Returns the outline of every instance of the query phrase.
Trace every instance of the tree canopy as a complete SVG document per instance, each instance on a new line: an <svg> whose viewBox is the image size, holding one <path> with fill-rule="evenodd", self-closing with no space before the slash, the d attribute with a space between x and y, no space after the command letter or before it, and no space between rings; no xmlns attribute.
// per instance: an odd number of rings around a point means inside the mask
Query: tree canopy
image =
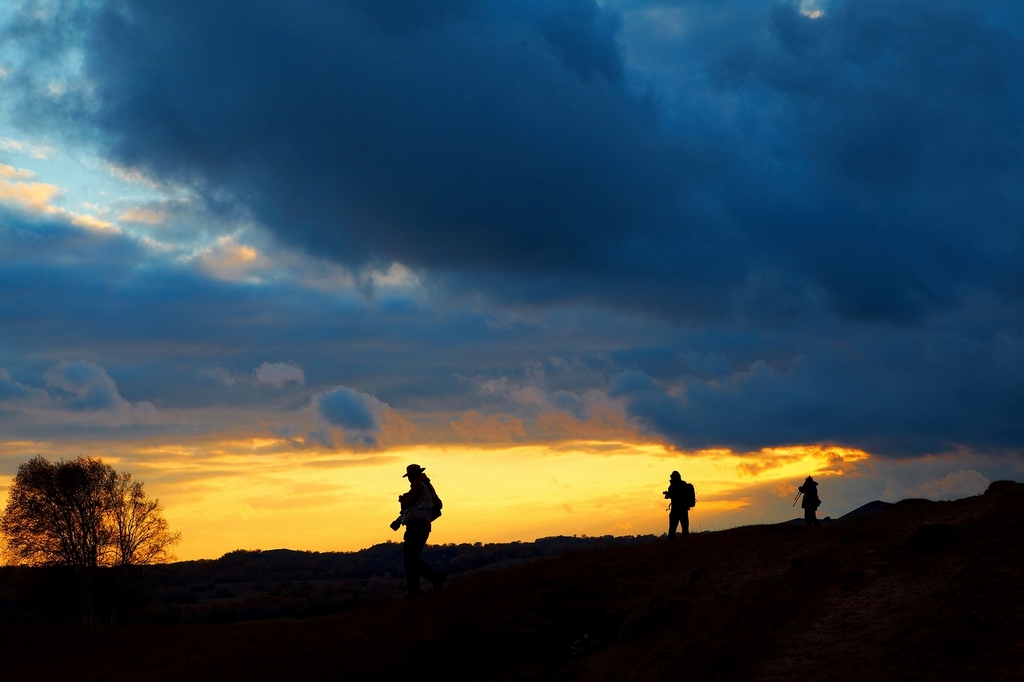
<svg viewBox="0 0 1024 682"><path fill-rule="evenodd" d="M35 565L62 565L83 569L105 566L125 566L165 562L172 559L171 549L180 539L180 534L171 532L158 500L146 498L142 482L132 481L131 473L117 471L100 460L84 457L52 463L39 455L20 465L10 489L7 506L0 520L0 530L6 542L6 554L12 563Z"/></svg>

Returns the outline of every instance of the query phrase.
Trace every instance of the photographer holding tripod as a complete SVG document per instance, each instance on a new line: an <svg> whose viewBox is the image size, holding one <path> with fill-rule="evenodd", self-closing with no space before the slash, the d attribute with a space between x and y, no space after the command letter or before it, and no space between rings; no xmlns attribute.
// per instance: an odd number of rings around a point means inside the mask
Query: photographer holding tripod
<svg viewBox="0 0 1024 682"><path fill-rule="evenodd" d="M805 480L804 484L798 487L797 499L803 494L803 500L801 506L804 510L804 514L805 522L808 527L812 526L820 526L820 523L816 517L816 511L821 503L817 491L818 483L809 475ZM794 506L796 501L795 497Z"/></svg>

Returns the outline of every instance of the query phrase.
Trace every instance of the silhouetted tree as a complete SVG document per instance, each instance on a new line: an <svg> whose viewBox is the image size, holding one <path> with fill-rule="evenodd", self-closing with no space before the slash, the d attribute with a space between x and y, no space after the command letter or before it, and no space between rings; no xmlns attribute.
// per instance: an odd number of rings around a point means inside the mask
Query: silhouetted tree
<svg viewBox="0 0 1024 682"><path fill-rule="evenodd" d="M100 461L81 457L74 460L51 463L39 455L20 465L9 491L8 503L0 522L0 528L6 539L8 555L18 563L33 565L64 565L79 569L93 568L99 565L101 557L111 544L113 537L108 521L109 491L116 475L113 469Z"/></svg>
<svg viewBox="0 0 1024 682"><path fill-rule="evenodd" d="M16 564L63 566L72 569L86 623L97 623L101 612L108 614L103 619L113 624L138 589L139 575L128 571L129 567L171 560L171 547L181 538L179 534L170 532L158 501L147 499L142 483L133 481L127 472L118 473L100 460L84 457L52 463L39 455L20 465L10 489L7 506L0 520L0 529L8 560ZM100 567L116 567L112 573L100 573Z"/></svg>
<svg viewBox="0 0 1024 682"><path fill-rule="evenodd" d="M84 457L52 463L39 455L20 465L10 489L7 506L0 520L0 531L5 536L7 556L16 563L35 565L62 565L82 570L115 565L124 566L162 562L170 559L170 549L180 538L179 534L170 532L158 501L146 498L142 483L131 481L131 475L125 472L119 473L99 460Z"/></svg>
<svg viewBox="0 0 1024 682"><path fill-rule="evenodd" d="M180 539L180 534L170 532L168 523L161 514L162 510L158 500L146 498L143 483L131 480L131 475L126 472L121 472L115 476L112 487L111 513L115 526L114 564L121 566L143 565L166 562L173 558L169 551Z"/></svg>

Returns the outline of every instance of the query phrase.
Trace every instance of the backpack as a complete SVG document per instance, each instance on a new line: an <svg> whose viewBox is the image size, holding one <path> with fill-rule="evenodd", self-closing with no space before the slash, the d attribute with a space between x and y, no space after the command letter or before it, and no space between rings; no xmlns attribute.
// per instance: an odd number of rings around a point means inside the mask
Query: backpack
<svg viewBox="0 0 1024 682"><path fill-rule="evenodd" d="M684 501L687 503L688 508L693 508L696 504L695 490L693 485L687 482L685 485L686 497Z"/></svg>
<svg viewBox="0 0 1024 682"><path fill-rule="evenodd" d="M431 521L435 520L442 515L443 502L436 492L432 484L430 483L426 483L433 497L433 501L434 503L431 512Z"/></svg>

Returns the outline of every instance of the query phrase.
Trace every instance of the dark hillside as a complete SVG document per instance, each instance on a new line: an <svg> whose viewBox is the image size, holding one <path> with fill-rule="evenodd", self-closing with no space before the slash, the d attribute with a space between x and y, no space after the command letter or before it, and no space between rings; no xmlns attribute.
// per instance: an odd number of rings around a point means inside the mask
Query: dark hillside
<svg viewBox="0 0 1024 682"><path fill-rule="evenodd" d="M387 542L354 552L316 552L281 549L230 552L217 559L186 561L163 565L136 567L128 576L103 568L96 580L98 609L120 625L151 625L223 623L284 617L304 617L328 615L348 610L370 600L390 599L405 594L401 543ZM57 567L0 567L0 623L80 624L82 605L74 589L74 576ZM460 576L483 569L493 569L580 551L650 542L654 536L608 536L600 537L550 537L528 542L429 545L423 554L426 561L450 576Z"/></svg>
<svg viewBox="0 0 1024 682"><path fill-rule="evenodd" d="M422 599L369 603L341 615L312 620L245 623L235 625L115 628L4 626L4 669L12 679L159 680L188 679L441 679L688 680L1020 680L1024 644L1024 485L999 481L985 495L953 502L906 500L876 513L848 518L814 530L785 524L758 526L575 554L467 576Z"/></svg>

